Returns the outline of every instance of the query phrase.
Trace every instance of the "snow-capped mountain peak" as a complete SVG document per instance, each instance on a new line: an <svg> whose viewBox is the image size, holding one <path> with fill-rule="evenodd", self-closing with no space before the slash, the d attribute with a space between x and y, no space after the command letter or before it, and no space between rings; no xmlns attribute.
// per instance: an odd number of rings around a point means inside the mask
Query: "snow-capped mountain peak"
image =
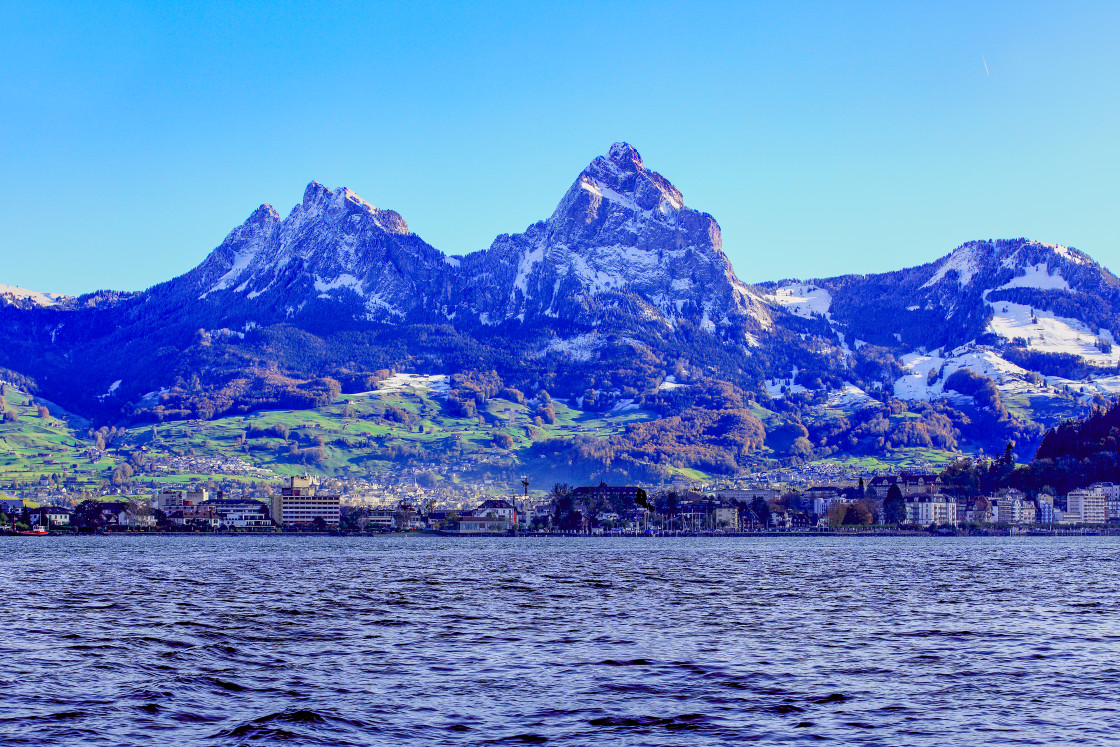
<svg viewBox="0 0 1120 747"><path fill-rule="evenodd" d="M234 294L237 303L222 295L223 307L250 302L255 310L266 308L296 316L310 301L355 304L354 317L392 323L410 316L427 319L472 319L484 325L536 317L562 318L595 326L624 299L639 317L670 330L686 319L711 332L735 318L746 319L754 332L770 323L766 304L737 279L721 247L720 228L712 216L685 207L683 196L666 178L646 168L636 148L618 142L581 171L548 220L530 226L525 233L500 236L488 250L451 260L413 235L399 213L375 207L347 188L332 190L313 180L306 188L302 199L282 221L270 206L262 206L195 270L195 298L217 298L214 294ZM750 332L741 339L755 340Z"/></svg>
<svg viewBox="0 0 1120 747"><path fill-rule="evenodd" d="M628 209L648 217L654 209L663 214L671 213L684 208L684 197L670 182L659 174L646 169L638 151L628 144L619 142L613 145L607 155L596 158L580 175L571 189L558 206L551 220L556 220L568 216L580 218L589 223L595 219L603 202Z"/></svg>
<svg viewBox="0 0 1120 747"><path fill-rule="evenodd" d="M348 188L342 187L336 190L332 190L313 180L305 190L302 202L293 209L293 214L300 212L304 217L325 216L330 220L336 220L354 213L371 216L379 227L386 232L401 235L406 235L411 233L406 222L396 211L379 209Z"/></svg>

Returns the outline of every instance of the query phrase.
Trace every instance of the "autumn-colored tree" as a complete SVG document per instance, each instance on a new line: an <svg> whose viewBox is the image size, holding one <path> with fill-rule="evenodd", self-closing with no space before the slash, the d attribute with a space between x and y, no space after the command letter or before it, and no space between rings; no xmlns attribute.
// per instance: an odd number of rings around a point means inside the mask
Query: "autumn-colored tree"
<svg viewBox="0 0 1120 747"><path fill-rule="evenodd" d="M873 514L865 501L856 501L848 505L842 524L848 525L861 525L865 526L873 524L874 519Z"/></svg>

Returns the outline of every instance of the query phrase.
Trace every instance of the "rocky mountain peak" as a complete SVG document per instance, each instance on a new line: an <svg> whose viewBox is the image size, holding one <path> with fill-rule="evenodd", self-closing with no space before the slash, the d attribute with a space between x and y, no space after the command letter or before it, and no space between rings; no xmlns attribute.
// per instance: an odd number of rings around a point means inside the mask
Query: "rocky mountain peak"
<svg viewBox="0 0 1120 747"><path fill-rule="evenodd" d="M624 171L634 171L643 170L643 163L640 155L636 149L628 143L622 142L616 142L611 147L607 155L607 159Z"/></svg>
<svg viewBox="0 0 1120 747"><path fill-rule="evenodd" d="M378 227L390 234L409 235L411 231L401 215L395 211L379 209L348 188L342 187L332 190L313 180L305 190L302 201L293 212L298 211L304 215L323 215L334 221L341 220L352 214L362 214L371 216Z"/></svg>

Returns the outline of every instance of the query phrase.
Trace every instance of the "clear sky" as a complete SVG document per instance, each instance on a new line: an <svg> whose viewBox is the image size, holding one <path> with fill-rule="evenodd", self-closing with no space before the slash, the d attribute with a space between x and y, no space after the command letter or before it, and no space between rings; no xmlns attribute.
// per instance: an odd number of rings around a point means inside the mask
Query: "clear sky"
<svg viewBox="0 0 1120 747"><path fill-rule="evenodd" d="M477 250L548 215L583 167L617 140L630 142L683 192L687 204L715 215L723 230L724 248L744 281L882 271L931 261L968 239L1024 236L1078 247L1116 271L1120 267L1120 3L651 2L329 3L0 2L0 283L73 294L100 288L138 290L191 269L262 201L286 215L310 180L351 188L377 206L398 210L420 237L449 254Z"/></svg>

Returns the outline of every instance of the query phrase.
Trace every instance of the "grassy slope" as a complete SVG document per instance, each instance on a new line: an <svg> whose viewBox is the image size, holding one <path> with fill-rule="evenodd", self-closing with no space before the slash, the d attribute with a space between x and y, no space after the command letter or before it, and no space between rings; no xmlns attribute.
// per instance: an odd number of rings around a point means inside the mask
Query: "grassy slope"
<svg viewBox="0 0 1120 747"><path fill-rule="evenodd" d="M95 487L133 452L142 448L147 460L190 456L235 458L281 476L308 471L325 475L360 476L391 469L395 465L382 457L386 450L421 446L437 454L434 472L442 479L440 466L466 475L483 472L495 465L515 465L535 440L575 436L604 438L623 430L628 423L654 418L650 412L598 413L584 412L555 401L556 423L537 428L532 420L529 407L497 398L485 403L487 424L446 414L442 400L425 389L342 395L334 405L316 410L265 411L207 421L178 421L132 427L95 463L84 455L93 446L87 435L88 423L46 403L54 413L44 421L36 415L39 401L26 406L27 395L9 390L8 407L21 417L17 424L0 424L0 481L20 480L25 483L46 474L66 475L84 487ZM889 455L820 460L881 469L925 460L939 466L953 459L954 453L904 448ZM150 485L194 478L207 479L211 470L182 468L140 478ZM290 443L305 449L316 446L315 436L323 437L325 458L322 464L306 464L286 453ZM242 446L236 440L252 426L266 429L281 424L290 430L287 442L275 437L250 439ZM392 404L412 414L412 424L393 423L374 415ZM497 432L508 433L515 443L509 451L495 447L493 439ZM694 469L678 468L671 470L690 480L707 480L709 475ZM766 422L775 415L756 406L758 416ZM268 477L245 475L233 479L257 481Z"/></svg>
<svg viewBox="0 0 1120 747"><path fill-rule="evenodd" d="M281 475L310 471L322 474L358 476L392 468L393 463L378 457L385 449L422 446L440 454L441 462L461 449L468 472L471 462L510 461L537 440L553 437L606 437L633 422L653 418L649 412L595 413L579 411L555 402L556 424L535 427L527 406L496 398L485 404L487 423L446 415L441 399L426 391L342 395L334 405L316 410L267 411L206 421L182 421L136 426L111 444L107 455L93 463L82 454L92 447L85 420L36 417L37 404L29 407L22 392L8 396L8 407L21 417L18 423L0 424L0 480L28 482L46 474L68 475L84 486L95 486L133 451L142 449L146 460L193 456L234 458ZM320 464L305 464L286 453L289 443L304 449L315 447L317 435L324 440L325 460ZM266 429L281 424L289 429L287 442L275 437L250 439L241 446L236 440L252 426ZM415 422L408 424L393 423L374 415L390 404L410 412ZM193 476L204 478L208 475L185 470L142 477L145 482L180 482ZM515 443L509 451L495 447L493 440L497 432L508 433ZM243 476L242 480L255 480L261 477Z"/></svg>

